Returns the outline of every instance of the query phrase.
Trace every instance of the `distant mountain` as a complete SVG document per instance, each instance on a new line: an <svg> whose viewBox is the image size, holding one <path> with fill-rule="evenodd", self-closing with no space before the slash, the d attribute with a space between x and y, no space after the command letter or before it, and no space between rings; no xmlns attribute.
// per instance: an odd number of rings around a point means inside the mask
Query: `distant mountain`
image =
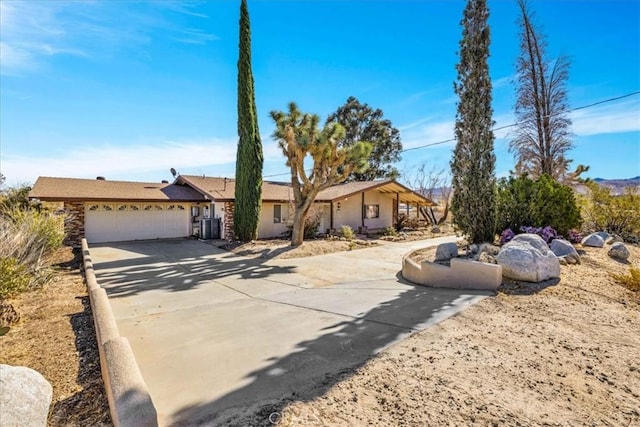
<svg viewBox="0 0 640 427"><path fill-rule="evenodd" d="M626 187L634 187L640 190L640 175L635 177L626 179L607 179L597 178L593 179L593 181L604 187L610 188L613 194L620 194L624 193Z"/></svg>

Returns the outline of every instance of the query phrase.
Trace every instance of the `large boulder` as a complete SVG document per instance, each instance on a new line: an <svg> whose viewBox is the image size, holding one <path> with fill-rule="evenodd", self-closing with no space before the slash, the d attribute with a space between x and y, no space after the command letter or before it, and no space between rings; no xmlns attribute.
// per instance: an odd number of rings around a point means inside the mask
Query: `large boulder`
<svg viewBox="0 0 640 427"><path fill-rule="evenodd" d="M437 246L436 250L435 261L447 261L458 256L458 247L456 243L444 243Z"/></svg>
<svg viewBox="0 0 640 427"><path fill-rule="evenodd" d="M580 256L573 245L569 242L565 240L559 239L554 239L550 245L550 249L557 257L562 258L569 264L579 264L581 260Z"/></svg>
<svg viewBox="0 0 640 427"><path fill-rule="evenodd" d="M611 245L615 243L623 243L624 241L620 236L613 234L604 240L607 245Z"/></svg>
<svg viewBox="0 0 640 427"><path fill-rule="evenodd" d="M523 242L527 243L542 252L549 251L549 247L545 241L538 235L533 233L524 233L515 236L512 240L518 242Z"/></svg>
<svg viewBox="0 0 640 427"><path fill-rule="evenodd" d="M538 282L553 278L560 278L560 264L556 255L552 252L544 241L540 236L533 234L523 234L517 236L511 241L504 245L496 258L497 263L502 266L503 276L511 279L532 282Z"/></svg>
<svg viewBox="0 0 640 427"><path fill-rule="evenodd" d="M583 246L598 247L600 248L604 246L604 239L598 234L600 233L592 233L582 239L581 243Z"/></svg>
<svg viewBox="0 0 640 427"><path fill-rule="evenodd" d="M36 371L26 367L17 367L6 365L0 365L0 426L23 426L27 427L46 426L49 409L52 397L52 387L46 379Z"/></svg>
<svg viewBox="0 0 640 427"><path fill-rule="evenodd" d="M613 258L625 261L629 259L630 253L629 251L623 243L618 242L612 244L608 252L608 255Z"/></svg>

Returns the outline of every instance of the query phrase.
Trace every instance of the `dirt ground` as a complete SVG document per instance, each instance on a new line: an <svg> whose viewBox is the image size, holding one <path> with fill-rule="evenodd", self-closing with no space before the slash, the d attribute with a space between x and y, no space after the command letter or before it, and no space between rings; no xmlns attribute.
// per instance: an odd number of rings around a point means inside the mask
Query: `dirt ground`
<svg viewBox="0 0 640 427"><path fill-rule="evenodd" d="M615 283L609 273L627 273L630 264L640 265L640 248L628 246L632 254L628 264L615 261L606 255L606 249L584 248L582 265L562 266L561 281L557 284L535 289L521 282L503 286L495 296L488 298L459 314L388 349L354 372L344 373L327 392L309 402L290 403L277 417L280 426L316 425L347 426L359 425L412 426L437 425L580 426L584 425L623 426L640 426L640 296Z"/></svg>
<svg viewBox="0 0 640 427"><path fill-rule="evenodd" d="M276 406L285 408L272 420L282 426L326 425L330 426L517 425L584 425L625 426L640 425L640 294L629 291L614 282L609 273L627 273L630 264L617 263L606 255L606 249L584 248L583 264L562 267L561 282L542 288L516 283L501 287L499 292L459 314L388 349L357 370L328 380L334 385L325 393L311 401L286 402ZM0 363L30 367L42 373L53 385L54 395L49 418L50 426L111 425L102 383L89 303L76 258L67 247L60 255L54 281L42 289L24 294L11 301L22 315L22 321L0 339ZM640 248L629 245L632 264L640 265ZM251 425L273 425L265 416L251 421Z"/></svg>
<svg viewBox="0 0 640 427"><path fill-rule="evenodd" d="M21 316L21 321L12 327L6 335L0 337L0 363L18 366L26 366L40 372L53 386L53 397L50 409L48 424L52 426L112 426L100 371L100 366L91 310L86 289L79 268L79 259L70 247L65 247L57 252L53 261L55 272L52 281L43 288L22 294L9 301Z"/></svg>
<svg viewBox="0 0 640 427"><path fill-rule="evenodd" d="M440 237L455 234L451 225L442 225L440 233L434 233L429 229L424 229L401 232L394 236L375 236L369 237L361 236L350 241L334 236L330 238L306 239L300 247L292 247L289 240L279 239L258 240L247 243L235 242L223 242L219 246L239 255L269 259L275 258L284 259L298 258L344 251L356 250L378 245L377 239L396 242L422 240L435 237Z"/></svg>

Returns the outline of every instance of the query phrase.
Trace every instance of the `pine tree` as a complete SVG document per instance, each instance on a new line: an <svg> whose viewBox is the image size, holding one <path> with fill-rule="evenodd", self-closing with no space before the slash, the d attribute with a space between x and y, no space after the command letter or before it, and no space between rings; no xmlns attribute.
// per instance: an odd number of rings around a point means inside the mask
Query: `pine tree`
<svg viewBox="0 0 640 427"><path fill-rule="evenodd" d="M495 229L495 163L493 126L491 100L492 102L492 87L488 67L490 36L488 21L489 11L485 0L468 0L461 23L463 31L459 54L460 59L457 65L458 78L454 85L454 89L459 98L455 126L456 145L451 163L453 187L454 192L451 207L454 217L454 222L467 237L471 243L480 243L486 241L493 241Z"/></svg>
<svg viewBox="0 0 640 427"><path fill-rule="evenodd" d="M251 40L249 15L246 0L242 0L240 11L240 25L238 75L238 98L237 102L238 114L238 133L239 139L237 153L236 170L234 223L234 231L237 238L242 241L248 241L257 238L258 223L261 209L263 157L262 145L259 132L252 71L251 66Z"/></svg>

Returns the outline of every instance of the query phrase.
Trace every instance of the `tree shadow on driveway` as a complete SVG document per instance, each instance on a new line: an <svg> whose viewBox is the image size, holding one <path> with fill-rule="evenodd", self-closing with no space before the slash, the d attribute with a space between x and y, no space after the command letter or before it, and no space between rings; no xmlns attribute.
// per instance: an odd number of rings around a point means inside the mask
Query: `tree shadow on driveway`
<svg viewBox="0 0 640 427"><path fill-rule="evenodd" d="M290 272L294 267L277 267L265 265L266 259L241 257L234 254L201 242L181 239L156 242L130 243L122 243L106 245L95 245L90 248L98 283L105 288L110 298L117 298L133 296L152 290L166 290L172 292L186 291L199 287L204 283L234 276L244 279L254 279L267 278L272 275Z"/></svg>
<svg viewBox="0 0 640 427"><path fill-rule="evenodd" d="M266 366L249 372L242 380L243 386L234 389L216 399L185 407L175 412L169 421L170 425L182 426L203 425L233 425L270 426L288 404L297 401L310 401L326 393L329 388L353 375L361 367L383 349L415 332L440 321L490 293L486 292L430 288L407 284L406 289L387 301L380 303L365 313L354 317L343 316L344 320L329 324L318 331L310 331L315 338L299 341L287 355L265 359ZM212 359L210 369L215 372L210 375L215 378L216 362ZM279 331L273 331L273 340L279 340Z"/></svg>

